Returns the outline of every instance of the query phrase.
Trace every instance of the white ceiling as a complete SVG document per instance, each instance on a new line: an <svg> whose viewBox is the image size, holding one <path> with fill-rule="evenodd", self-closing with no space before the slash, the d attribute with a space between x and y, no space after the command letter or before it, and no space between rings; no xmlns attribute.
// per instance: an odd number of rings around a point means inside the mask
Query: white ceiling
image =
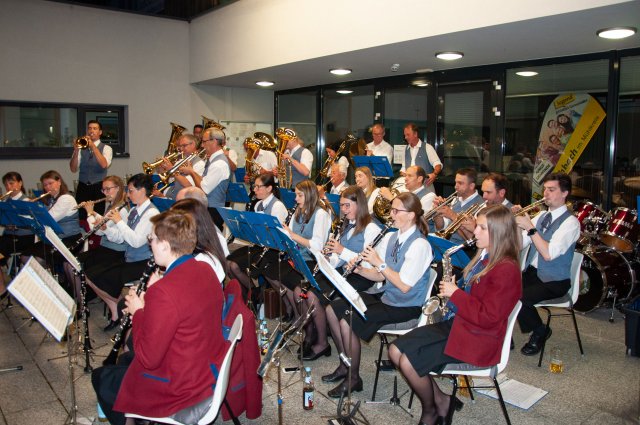
<svg viewBox="0 0 640 425"><path fill-rule="evenodd" d="M421 69L431 69L435 71L491 64L557 57L640 47L640 33L624 40L605 40L596 36L596 31L602 28L614 26L632 26L640 29L640 1L635 1L592 9L431 37L338 54L225 76L195 83L223 86L255 88L255 81L266 80L277 82L271 89L280 90L414 73ZM435 53L442 50L464 51L464 59L452 62L446 62L435 58ZM353 73L345 77L337 77L329 74L329 68L344 67L353 69ZM391 72L391 66L396 63L400 65L398 72ZM340 28L348 36L348 24ZM393 25L389 25L387 29L392 30Z"/></svg>

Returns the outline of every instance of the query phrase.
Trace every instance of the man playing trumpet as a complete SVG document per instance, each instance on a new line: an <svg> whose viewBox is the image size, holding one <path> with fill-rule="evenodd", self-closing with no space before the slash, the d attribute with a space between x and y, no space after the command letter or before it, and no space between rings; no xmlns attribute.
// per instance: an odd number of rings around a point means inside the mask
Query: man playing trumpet
<svg viewBox="0 0 640 425"><path fill-rule="evenodd" d="M192 174L202 175L204 168L204 162L200 157L196 156L193 160L182 165L178 171L173 176L173 183L164 196L160 191L154 190L154 196L163 196L175 200L177 194L182 188L187 187L194 186L194 181ZM197 152L198 148L198 138L194 135L185 133L180 136L176 143L178 150L182 153L182 157L187 157ZM161 165L164 172L171 170L174 164L165 157ZM176 161L180 160L179 157Z"/></svg>

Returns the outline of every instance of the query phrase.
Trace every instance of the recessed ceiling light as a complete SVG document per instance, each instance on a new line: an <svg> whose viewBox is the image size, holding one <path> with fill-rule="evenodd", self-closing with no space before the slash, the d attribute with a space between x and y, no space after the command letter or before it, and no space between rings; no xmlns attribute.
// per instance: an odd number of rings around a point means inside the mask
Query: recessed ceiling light
<svg viewBox="0 0 640 425"><path fill-rule="evenodd" d="M256 85L263 87L269 87L274 85L274 82L270 81L258 81L257 80Z"/></svg>
<svg viewBox="0 0 640 425"><path fill-rule="evenodd" d="M338 68L336 69L331 69L330 72L331 73L335 75L340 75L338 76L347 75L353 72L352 71L351 69Z"/></svg>
<svg viewBox="0 0 640 425"><path fill-rule="evenodd" d="M445 60L456 60L461 58L464 56L462 52L450 51L446 51L448 52L437 52L435 56L440 59Z"/></svg>
<svg viewBox="0 0 640 425"><path fill-rule="evenodd" d="M429 86L429 83L423 82L421 83L414 84L417 86L420 87L425 87Z"/></svg>
<svg viewBox="0 0 640 425"><path fill-rule="evenodd" d="M608 28L597 31L597 36L608 39L621 39L629 37L636 33L637 29L632 27L615 27L611 28Z"/></svg>
<svg viewBox="0 0 640 425"><path fill-rule="evenodd" d="M531 77L539 74L537 73L539 72L531 71L520 71L515 74L524 77Z"/></svg>
<svg viewBox="0 0 640 425"><path fill-rule="evenodd" d="M350 90L343 89L339 90L336 90L336 93L343 94L349 94L353 93L353 90Z"/></svg>

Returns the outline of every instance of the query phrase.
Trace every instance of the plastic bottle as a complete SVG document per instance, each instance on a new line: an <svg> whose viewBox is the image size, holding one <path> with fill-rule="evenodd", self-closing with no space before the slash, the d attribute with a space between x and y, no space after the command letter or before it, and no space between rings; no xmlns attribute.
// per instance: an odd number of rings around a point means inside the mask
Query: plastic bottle
<svg viewBox="0 0 640 425"><path fill-rule="evenodd" d="M312 410L314 406L314 386L311 375L311 367L305 367L305 372L303 388L303 410Z"/></svg>

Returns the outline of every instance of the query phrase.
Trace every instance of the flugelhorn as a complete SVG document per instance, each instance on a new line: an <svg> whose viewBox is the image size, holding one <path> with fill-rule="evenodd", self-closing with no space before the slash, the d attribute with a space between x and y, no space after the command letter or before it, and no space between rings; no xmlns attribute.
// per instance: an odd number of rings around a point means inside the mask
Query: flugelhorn
<svg viewBox="0 0 640 425"><path fill-rule="evenodd" d="M83 136L75 139L74 144L74 146L78 148L79 149L86 149L88 146L90 141L91 141L89 137L87 136Z"/></svg>
<svg viewBox="0 0 640 425"><path fill-rule="evenodd" d="M170 183L169 181L172 176L179 171L180 168L186 163L191 161L197 157L203 155L206 149L202 148L201 149L175 162L171 169L159 175L160 180L154 188L162 192L168 188Z"/></svg>
<svg viewBox="0 0 640 425"><path fill-rule="evenodd" d="M423 217L425 221L427 221L433 219L442 207L447 206L452 206L457 200L457 191L454 191L451 195L446 198L441 204L436 207L425 213Z"/></svg>
<svg viewBox="0 0 640 425"><path fill-rule="evenodd" d="M40 201L50 196L52 196L52 194L51 192L47 192L35 198L29 200L29 202L35 202Z"/></svg>
<svg viewBox="0 0 640 425"><path fill-rule="evenodd" d="M156 168L161 164L162 164L165 159L171 162L183 154L179 151L175 151L167 156L156 159L153 163L143 162L142 166L144 173L149 175L154 174Z"/></svg>
<svg viewBox="0 0 640 425"><path fill-rule="evenodd" d="M109 198L105 197L94 201L84 201L80 203L72 209L77 210L81 208L84 208L88 202L92 202L95 204L93 205L104 202Z"/></svg>
<svg viewBox="0 0 640 425"><path fill-rule="evenodd" d="M5 194L1 196L0 197L0 201L3 201L11 196L12 196L15 191L11 190L12 191L9 191Z"/></svg>

